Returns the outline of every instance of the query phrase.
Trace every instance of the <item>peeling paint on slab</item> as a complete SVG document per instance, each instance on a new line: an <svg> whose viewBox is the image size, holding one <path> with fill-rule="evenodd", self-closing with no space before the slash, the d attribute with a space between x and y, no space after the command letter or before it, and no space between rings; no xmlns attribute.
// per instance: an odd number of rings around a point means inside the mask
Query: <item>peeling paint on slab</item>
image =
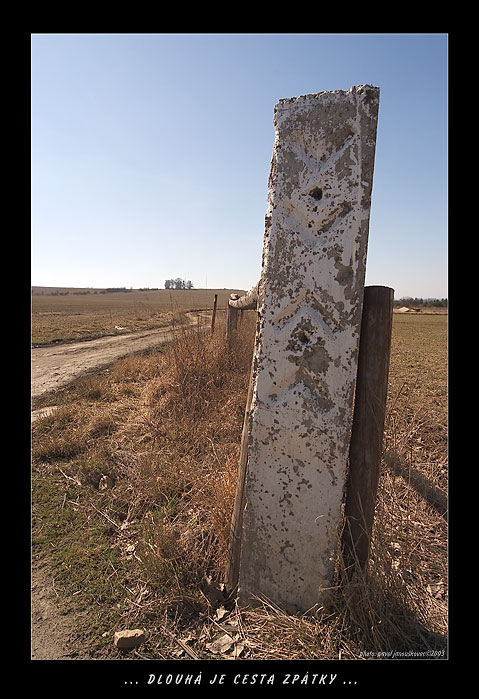
<svg viewBox="0 0 479 699"><path fill-rule="evenodd" d="M254 596L265 596L289 611L305 611L322 602L322 591L333 583L334 562L349 447L364 282L379 96L379 89L365 84L345 91L324 92L280 101L275 108L276 137L271 165L260 290L259 318L253 370L253 389L248 438L248 454L239 585L239 602L250 603Z"/></svg>

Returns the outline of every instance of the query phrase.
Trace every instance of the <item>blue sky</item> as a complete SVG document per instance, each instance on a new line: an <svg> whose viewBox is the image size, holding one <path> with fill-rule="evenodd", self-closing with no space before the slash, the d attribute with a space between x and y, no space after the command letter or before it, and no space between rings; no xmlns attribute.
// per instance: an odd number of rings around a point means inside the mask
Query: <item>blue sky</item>
<svg viewBox="0 0 479 699"><path fill-rule="evenodd" d="M179 277L191 280L196 288L250 288L260 277L268 176L274 140L273 110L279 99L367 83L381 87L366 278L366 283L394 287L396 296L447 297L447 192L448 34L32 34L31 41L32 284L47 286L106 287L163 287L166 278Z"/></svg>

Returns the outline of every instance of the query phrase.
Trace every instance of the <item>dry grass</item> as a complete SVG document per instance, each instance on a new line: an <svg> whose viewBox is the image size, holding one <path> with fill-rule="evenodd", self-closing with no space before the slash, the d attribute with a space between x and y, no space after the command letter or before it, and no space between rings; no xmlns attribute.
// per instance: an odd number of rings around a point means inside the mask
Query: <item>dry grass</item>
<svg viewBox="0 0 479 699"><path fill-rule="evenodd" d="M208 330L179 330L169 351L124 358L107 373L84 381L65 394L64 404L55 414L36 423L33 440L34 482L40 495L34 500L36 547L43 556L48 548L46 505L50 524L55 512L43 489L52 481L63 520L85 514L84 527L99 526L106 550L117 557L108 561L108 611L101 606L106 594L103 586L95 593L95 572L85 570L89 596L96 601L103 630L110 633L109 642L101 639L97 622L82 629L90 657L107 658L119 656L111 644L112 633L120 628L146 627L149 636L140 658L345 659L388 657L445 657L447 626L447 525L444 508L447 476L446 411L446 339L444 318L437 316L441 325L411 317L395 319L384 455L369 568L367 573L341 585L341 564L338 560L338 582L325 606L313 616L289 616L265 600L257 609L239 610L220 588L225 566L254 333L254 314L247 314L231 351L225 345L224 328L219 323L213 337ZM73 588L65 572L64 587L67 598ZM55 540L58 551L69 551L69 545Z"/></svg>

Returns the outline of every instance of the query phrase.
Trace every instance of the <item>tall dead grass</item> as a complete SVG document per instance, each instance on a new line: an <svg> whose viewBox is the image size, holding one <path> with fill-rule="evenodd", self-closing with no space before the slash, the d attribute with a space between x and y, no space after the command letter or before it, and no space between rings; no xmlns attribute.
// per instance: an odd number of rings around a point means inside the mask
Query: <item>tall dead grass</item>
<svg viewBox="0 0 479 699"><path fill-rule="evenodd" d="M198 589L207 576L221 579L225 564L242 426L250 367L254 327L245 320L242 342L236 343L233 350L226 347L224 328L217 325L214 336L206 326L190 329L178 327L170 351L160 357L144 358L141 363L145 374L145 363L151 363L147 379L143 380L138 402L129 419L115 435L117 440L116 459L128 492L130 520L144 519L144 534L137 547L137 554L154 585L166 591L174 588L175 594Z"/></svg>

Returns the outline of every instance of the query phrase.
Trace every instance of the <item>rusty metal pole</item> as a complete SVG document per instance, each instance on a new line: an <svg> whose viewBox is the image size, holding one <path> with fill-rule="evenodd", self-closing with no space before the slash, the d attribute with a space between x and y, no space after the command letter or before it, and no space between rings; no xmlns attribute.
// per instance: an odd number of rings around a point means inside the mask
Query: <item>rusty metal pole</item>
<svg viewBox="0 0 479 699"><path fill-rule="evenodd" d="M343 557L347 578L359 567L363 571L368 561L379 477L386 406L391 339L394 290L388 287L370 286L364 288L364 294L353 421L349 457L349 473L346 488L345 523L343 534Z"/></svg>

